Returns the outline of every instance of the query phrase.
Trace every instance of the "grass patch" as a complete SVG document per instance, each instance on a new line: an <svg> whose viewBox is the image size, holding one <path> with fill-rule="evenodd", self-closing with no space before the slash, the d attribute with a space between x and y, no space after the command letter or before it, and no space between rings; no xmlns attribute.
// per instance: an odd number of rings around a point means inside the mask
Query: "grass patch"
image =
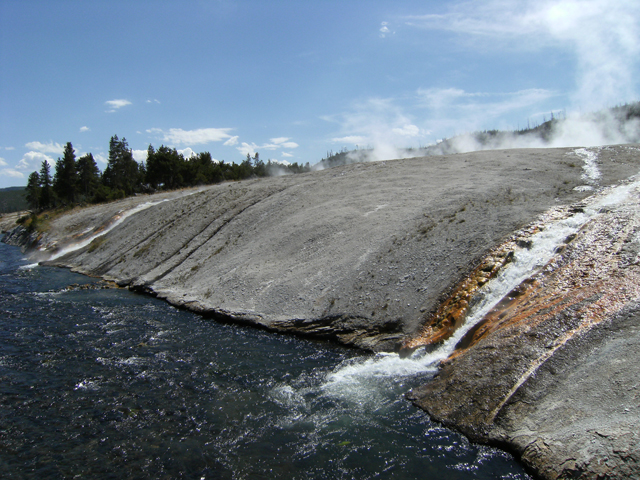
<svg viewBox="0 0 640 480"><path fill-rule="evenodd" d="M90 253L94 252L96 250L106 242L106 238L103 236L95 238L91 243L90 243L87 251Z"/></svg>

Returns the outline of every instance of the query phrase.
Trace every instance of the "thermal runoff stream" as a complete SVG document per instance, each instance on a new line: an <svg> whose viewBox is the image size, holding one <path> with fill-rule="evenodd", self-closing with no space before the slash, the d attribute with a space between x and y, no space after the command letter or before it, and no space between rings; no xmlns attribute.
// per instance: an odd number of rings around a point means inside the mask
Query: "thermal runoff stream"
<svg viewBox="0 0 640 480"><path fill-rule="evenodd" d="M388 376L394 378L436 371L439 363L452 353L461 339L497 305L500 301L525 280L546 266L558 249L570 235L574 234L603 208L621 203L634 190L640 187L640 180L608 189L592 197L585 202L581 212L574 213L569 216L560 213L547 215L538 226L539 232L530 237L526 247L517 248L514 253L513 260L504 266L496 277L489 281L475 294L474 303L467 315L464 323L454 334L435 350L419 349L407 358L402 358L397 354L381 354L373 358L346 365L330 375L328 381L330 389L341 383L361 383L365 379Z"/></svg>

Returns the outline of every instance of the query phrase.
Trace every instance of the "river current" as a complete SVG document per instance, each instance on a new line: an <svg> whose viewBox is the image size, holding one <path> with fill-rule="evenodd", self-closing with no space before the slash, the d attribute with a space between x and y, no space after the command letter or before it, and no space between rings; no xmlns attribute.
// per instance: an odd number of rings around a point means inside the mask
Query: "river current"
<svg viewBox="0 0 640 480"><path fill-rule="evenodd" d="M402 397L410 388L427 380L434 370L406 375L387 375L365 367L375 357L328 343L272 334L253 329L217 323L173 307L159 300L120 289L105 289L100 281L56 268L29 265L18 249L0 243L0 469L3 478L67 478L342 479L392 478L397 479L522 479L529 478L513 457L497 449L476 445L435 423Z"/></svg>

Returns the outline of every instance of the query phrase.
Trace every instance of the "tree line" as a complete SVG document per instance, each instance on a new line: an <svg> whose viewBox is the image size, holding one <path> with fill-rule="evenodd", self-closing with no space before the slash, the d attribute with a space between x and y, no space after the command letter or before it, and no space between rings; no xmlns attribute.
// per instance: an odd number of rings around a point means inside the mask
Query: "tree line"
<svg viewBox="0 0 640 480"><path fill-rule="evenodd" d="M150 193L160 190L167 190L239 180L249 178L298 173L310 171L309 162L302 166L297 163L285 165L268 160L265 164L256 152L252 158L250 154L239 164L214 161L209 152L203 152L186 158L174 148L170 148L163 145L156 150L151 144L148 148L146 162L136 162L125 138L120 139L115 135L110 138L108 164L101 173L92 154L88 153L77 159L71 142L66 143L62 157L57 159L53 175L48 161L42 161L40 170L30 173L25 191L25 197L30 208L36 212L58 207L86 203L99 203L119 199L139 193Z"/></svg>

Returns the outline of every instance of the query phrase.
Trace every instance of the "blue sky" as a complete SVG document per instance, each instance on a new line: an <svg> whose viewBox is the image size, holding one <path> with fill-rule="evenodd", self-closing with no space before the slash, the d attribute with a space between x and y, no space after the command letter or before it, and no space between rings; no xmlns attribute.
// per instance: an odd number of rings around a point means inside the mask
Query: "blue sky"
<svg viewBox="0 0 640 480"><path fill-rule="evenodd" d="M375 147L392 156L393 149L431 144L443 138L479 129L512 129L540 121L552 111L581 112L637 100L640 83L640 3L636 0L512 0L462 1L236 0L128 1L0 0L0 187L26 184L27 176L45 160L53 164L69 140L79 156L90 151L104 169L111 135L125 136L137 159L142 161L148 145L168 145L186 153L209 151L215 159L240 162L247 153L259 152L262 159L315 164L330 150Z"/></svg>

